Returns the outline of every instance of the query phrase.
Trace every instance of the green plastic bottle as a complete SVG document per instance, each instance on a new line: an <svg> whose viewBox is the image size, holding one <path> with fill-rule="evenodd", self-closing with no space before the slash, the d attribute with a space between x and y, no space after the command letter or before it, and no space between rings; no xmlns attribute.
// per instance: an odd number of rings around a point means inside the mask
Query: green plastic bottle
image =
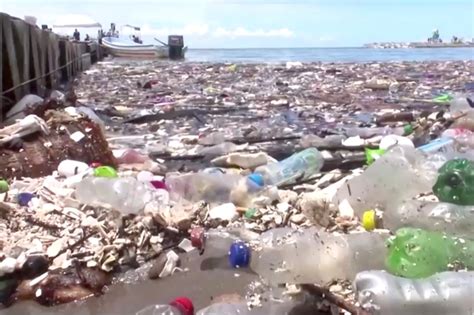
<svg viewBox="0 0 474 315"><path fill-rule="evenodd" d="M8 191L9 190L9 186L7 181L3 179L0 179L0 193L4 193Z"/></svg>
<svg viewBox="0 0 474 315"><path fill-rule="evenodd" d="M107 166L100 166L94 169L94 176L97 177L113 178L117 178L118 176L117 172L113 167Z"/></svg>
<svg viewBox="0 0 474 315"><path fill-rule="evenodd" d="M452 203L460 205L474 205L474 161L466 159L455 159L447 162L438 170L439 175L436 183L433 188L434 194L438 197L440 201Z"/></svg>
<svg viewBox="0 0 474 315"><path fill-rule="evenodd" d="M402 228L397 231L394 237L387 239L388 251L388 255L386 261L387 270L396 275L408 278L421 278L428 277L436 273L449 270L456 266L460 266L474 271L474 241L461 238L439 232L433 232L420 229L410 228Z"/></svg>

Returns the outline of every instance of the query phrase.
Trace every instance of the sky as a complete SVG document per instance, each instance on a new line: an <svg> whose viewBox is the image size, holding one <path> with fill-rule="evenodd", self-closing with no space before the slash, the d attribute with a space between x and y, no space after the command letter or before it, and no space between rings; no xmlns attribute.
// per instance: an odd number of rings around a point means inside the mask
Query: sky
<svg viewBox="0 0 474 315"><path fill-rule="evenodd" d="M474 0L219 0L38 0L0 0L0 11L22 18L26 15L36 16L39 24L59 24L83 22L100 22L106 31L111 22L115 22L119 30L126 31L119 26L129 24L141 27L141 34L146 43L152 41L155 36L163 40L171 33L184 35L185 43L192 48L255 48L306 47L358 47L365 43L385 41L425 41L436 27L445 41L449 41L453 35L470 40L474 37Z"/></svg>

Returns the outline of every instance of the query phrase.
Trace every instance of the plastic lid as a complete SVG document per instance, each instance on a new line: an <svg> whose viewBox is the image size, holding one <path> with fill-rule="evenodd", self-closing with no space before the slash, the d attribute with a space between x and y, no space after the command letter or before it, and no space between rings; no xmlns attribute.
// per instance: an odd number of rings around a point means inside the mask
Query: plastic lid
<svg viewBox="0 0 474 315"><path fill-rule="evenodd" d="M406 125L404 127L404 135L411 135L409 134L413 133L413 126L410 124Z"/></svg>
<svg viewBox="0 0 474 315"><path fill-rule="evenodd" d="M9 190L9 186L7 181L3 179L1 179L0 182L0 193L4 193L8 191Z"/></svg>
<svg viewBox="0 0 474 315"><path fill-rule="evenodd" d="M193 246L197 248L200 249L204 248L205 240L205 232L204 228L200 227L196 227L192 229L190 234L192 247Z"/></svg>
<svg viewBox="0 0 474 315"><path fill-rule="evenodd" d="M94 169L94 176L97 177L114 178L118 177L117 171L112 167L108 166L100 166Z"/></svg>
<svg viewBox="0 0 474 315"><path fill-rule="evenodd" d="M259 186L264 186L264 180L262 175L258 173L253 173L249 175L248 174L248 179L252 180L251 181Z"/></svg>
<svg viewBox="0 0 474 315"><path fill-rule="evenodd" d="M21 193L17 195L18 202L20 206L27 206L30 201L35 197L35 195L31 193L25 192L26 193Z"/></svg>
<svg viewBox="0 0 474 315"><path fill-rule="evenodd" d="M364 212L362 218L362 224L364 228L368 231L371 231L375 229L376 225L376 214L374 210L368 210Z"/></svg>
<svg viewBox="0 0 474 315"><path fill-rule="evenodd" d="M182 314L183 315L194 315L194 306L192 302L189 298L185 297L179 297L175 299L169 304L179 309Z"/></svg>
<svg viewBox="0 0 474 315"><path fill-rule="evenodd" d="M244 267L244 268L249 266L250 260L251 251L249 247L245 242L241 241L236 241L230 246L229 255L229 261L232 267L237 268Z"/></svg>

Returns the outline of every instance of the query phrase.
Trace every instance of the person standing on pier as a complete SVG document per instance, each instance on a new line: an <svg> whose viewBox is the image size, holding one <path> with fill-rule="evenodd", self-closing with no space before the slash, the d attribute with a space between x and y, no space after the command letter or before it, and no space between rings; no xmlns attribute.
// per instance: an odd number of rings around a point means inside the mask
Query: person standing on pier
<svg viewBox="0 0 474 315"><path fill-rule="evenodd" d="M78 30L76 28L73 34L73 38L77 41L80 41L80 34Z"/></svg>

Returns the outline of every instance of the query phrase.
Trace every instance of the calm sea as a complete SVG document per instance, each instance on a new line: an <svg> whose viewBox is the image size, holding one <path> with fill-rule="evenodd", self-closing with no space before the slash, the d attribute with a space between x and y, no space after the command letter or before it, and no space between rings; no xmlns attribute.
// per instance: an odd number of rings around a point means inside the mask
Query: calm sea
<svg viewBox="0 0 474 315"><path fill-rule="evenodd" d="M186 59L190 61L207 62L217 62L276 63L290 61L313 62L358 62L381 61L408 61L447 60L474 60L474 48L467 48L403 49L380 49L358 48L290 48L288 49L190 49L187 53Z"/></svg>

